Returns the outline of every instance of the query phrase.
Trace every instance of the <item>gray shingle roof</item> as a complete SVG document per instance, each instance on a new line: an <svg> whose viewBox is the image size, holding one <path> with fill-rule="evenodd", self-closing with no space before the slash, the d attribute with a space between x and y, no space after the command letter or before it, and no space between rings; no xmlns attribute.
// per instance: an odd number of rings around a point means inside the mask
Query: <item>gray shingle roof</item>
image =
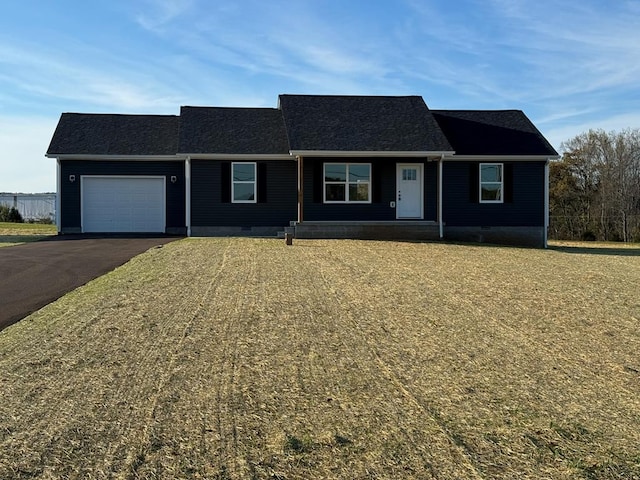
<svg viewBox="0 0 640 480"><path fill-rule="evenodd" d="M47 152L51 155L60 154L113 155L172 155L176 153L178 144L179 117L170 115L131 115L63 113L60 119Z"/></svg>
<svg viewBox="0 0 640 480"><path fill-rule="evenodd" d="M421 97L289 95L280 95L280 109L253 108L181 107L181 116L165 115L130 115L63 113L47 150L48 155L173 155L177 153L196 154L288 154L289 150L297 151L424 152L454 151L459 155L527 155L558 156L555 150L522 111L514 110L489 111L467 110L429 110Z"/></svg>
<svg viewBox="0 0 640 480"><path fill-rule="evenodd" d="M288 154L289 149L282 114L279 110L270 108L229 108L207 107L187 107L181 107L181 128L179 148L178 152L183 153L269 154Z"/></svg>
<svg viewBox="0 0 640 480"><path fill-rule="evenodd" d="M549 143L522 111L516 110L485 111L471 110L432 110L433 115L455 151L459 155L527 155L558 156L557 152Z"/></svg>
<svg viewBox="0 0 640 480"><path fill-rule="evenodd" d="M333 96L311 95L280 95L279 100L284 117L291 150L296 151L404 151L451 151L452 149L421 96Z"/></svg>

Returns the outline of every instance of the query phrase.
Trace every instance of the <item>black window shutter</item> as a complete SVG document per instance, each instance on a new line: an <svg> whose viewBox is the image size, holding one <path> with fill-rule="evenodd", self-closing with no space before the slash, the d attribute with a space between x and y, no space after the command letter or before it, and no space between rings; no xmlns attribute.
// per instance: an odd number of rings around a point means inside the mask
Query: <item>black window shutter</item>
<svg viewBox="0 0 640 480"><path fill-rule="evenodd" d="M313 169L313 203L323 203L323 174L324 176L323 167L323 162L315 159Z"/></svg>
<svg viewBox="0 0 640 480"><path fill-rule="evenodd" d="M479 203L479 168L480 168L478 163L469 163L469 199L470 203Z"/></svg>
<svg viewBox="0 0 640 480"><path fill-rule="evenodd" d="M221 198L221 203L231 203L231 162L221 162L221 182L220 186Z"/></svg>
<svg viewBox="0 0 640 480"><path fill-rule="evenodd" d="M514 165L511 163L505 163L504 166L503 178L504 192L504 202L513 203L513 183L514 177L513 173Z"/></svg>
<svg viewBox="0 0 640 480"><path fill-rule="evenodd" d="M372 191L372 203L380 203L382 195L382 175L378 175L378 170L379 168L377 164L372 163L371 166L370 179Z"/></svg>
<svg viewBox="0 0 640 480"><path fill-rule="evenodd" d="M267 162L261 162L257 164L257 177L258 181L257 186L257 199L258 203L267 203Z"/></svg>

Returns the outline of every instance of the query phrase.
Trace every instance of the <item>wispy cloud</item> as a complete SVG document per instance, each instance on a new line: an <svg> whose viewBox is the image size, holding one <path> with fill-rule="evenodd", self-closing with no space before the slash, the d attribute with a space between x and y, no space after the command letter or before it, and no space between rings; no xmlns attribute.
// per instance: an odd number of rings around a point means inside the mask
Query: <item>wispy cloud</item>
<svg viewBox="0 0 640 480"><path fill-rule="evenodd" d="M5 46L0 48L0 63L10 67L11 75L3 74L0 78L0 83L10 86L11 90L20 91L30 96L35 103L44 99L48 102L55 101L59 103L91 105L96 108L130 111L163 109L171 106L174 110L177 99L151 72L146 73L130 70L125 63L114 63L109 60L110 69L99 65L109 53L94 50L82 52L81 58L92 58L92 63L75 61L67 55L50 50L39 50Z"/></svg>
<svg viewBox="0 0 640 480"><path fill-rule="evenodd" d="M625 113L623 114L594 118L585 121L573 123L558 123L557 126L550 128L544 130L545 135L550 142L560 151L562 143L576 136L589 130L601 129L605 131L620 131L631 128L640 128L640 113Z"/></svg>
<svg viewBox="0 0 640 480"><path fill-rule="evenodd" d="M144 113L176 113L179 105L275 106L277 93L422 94L432 108L522 108L556 146L582 129L640 127L640 98L638 86L640 75L640 1L625 0L604 3L600 0L569 2L514 0L436 0L292 2L288 0L244 0L211 2L204 0L114 0L103 5L64 11L57 7L47 8L48 23L66 26L43 32L40 24L17 29L9 16L0 17L0 116L50 116L54 124L61 111ZM21 8L19 19L32 14ZM103 15L110 20L96 29ZM27 141L28 133L13 135ZM0 142L0 154L8 149ZM28 122L17 122L26 130Z"/></svg>
<svg viewBox="0 0 640 480"><path fill-rule="evenodd" d="M631 3L620 2L610 3L603 9L603 3L590 1L564 3L550 2L525 2L521 0L490 0L494 13L504 27L501 40L513 49L514 58L524 67L529 67L533 75L527 83L535 93L541 93L547 97L561 97L586 93L601 89L635 87L640 70L640 31L637 27L640 20L637 9L630 8Z"/></svg>
<svg viewBox="0 0 640 480"><path fill-rule="evenodd" d="M238 75L265 76L284 85L297 85L296 90L312 89L316 92L337 91L344 93L356 93L365 91L370 85L383 78L389 70L375 54L375 47L366 35L356 36L353 32L357 25L340 25L341 20L336 18L334 23L320 18L308 3L268 2L244 2L243 8L212 8L192 19L188 29L178 20L166 23L162 29L155 29L153 33L164 39L170 39L181 48L195 55L210 76L228 69L237 69Z"/></svg>
<svg viewBox="0 0 640 480"><path fill-rule="evenodd" d="M137 22L144 28L148 30L155 31L162 29L166 25L187 12L193 7L193 0L144 0L142 3L144 9L138 12L135 17Z"/></svg>

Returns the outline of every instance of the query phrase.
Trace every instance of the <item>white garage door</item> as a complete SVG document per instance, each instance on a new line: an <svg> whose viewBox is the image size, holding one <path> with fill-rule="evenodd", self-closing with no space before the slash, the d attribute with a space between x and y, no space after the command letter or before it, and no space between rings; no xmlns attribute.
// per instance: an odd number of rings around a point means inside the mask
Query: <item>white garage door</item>
<svg viewBox="0 0 640 480"><path fill-rule="evenodd" d="M82 232L165 232L165 177L116 177L82 176Z"/></svg>

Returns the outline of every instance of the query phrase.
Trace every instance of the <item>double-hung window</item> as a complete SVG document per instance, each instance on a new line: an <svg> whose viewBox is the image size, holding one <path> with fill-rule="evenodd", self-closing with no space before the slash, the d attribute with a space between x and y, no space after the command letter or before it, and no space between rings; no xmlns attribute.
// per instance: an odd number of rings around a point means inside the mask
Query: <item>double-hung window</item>
<svg viewBox="0 0 640 480"><path fill-rule="evenodd" d="M324 163L324 203L371 203L371 164L365 163Z"/></svg>
<svg viewBox="0 0 640 480"><path fill-rule="evenodd" d="M480 181L480 203L502 203L504 200L504 167L502 163L480 163L480 173L479 177Z"/></svg>
<svg viewBox="0 0 640 480"><path fill-rule="evenodd" d="M231 196L233 203L256 203L257 193L256 191L257 187L256 176L256 162L233 162L231 166L232 189Z"/></svg>

